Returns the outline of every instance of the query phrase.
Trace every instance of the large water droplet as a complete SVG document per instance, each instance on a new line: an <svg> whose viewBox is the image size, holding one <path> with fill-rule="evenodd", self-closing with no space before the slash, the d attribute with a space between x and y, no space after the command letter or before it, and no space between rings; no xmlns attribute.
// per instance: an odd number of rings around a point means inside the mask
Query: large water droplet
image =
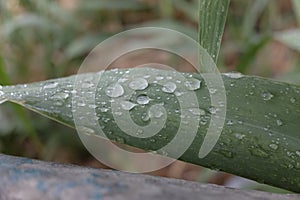
<svg viewBox="0 0 300 200"><path fill-rule="evenodd" d="M117 83L118 84L110 85L106 90L107 97L108 96L114 98L116 98L122 96L124 94L124 90L122 86L121 85Z"/></svg>
<svg viewBox="0 0 300 200"><path fill-rule="evenodd" d="M199 80L194 78L190 78L189 80L185 81L185 82L184 84L187 89L192 91L197 90L201 88L201 82L203 82Z"/></svg>
<svg viewBox="0 0 300 200"><path fill-rule="evenodd" d="M268 101L270 100L275 96L271 93L266 91L261 94L261 95L263 99L263 100Z"/></svg>
<svg viewBox="0 0 300 200"><path fill-rule="evenodd" d="M129 111L133 109L137 104L131 103L133 102L126 101L122 101L121 104L122 109Z"/></svg>
<svg viewBox="0 0 300 200"><path fill-rule="evenodd" d="M229 73L224 73L224 75L230 78L234 79L238 79L244 77L244 75L238 72L231 72Z"/></svg>
<svg viewBox="0 0 300 200"><path fill-rule="evenodd" d="M57 87L58 85L58 83L57 82L54 82L46 84L43 88L46 89L53 89Z"/></svg>
<svg viewBox="0 0 300 200"><path fill-rule="evenodd" d="M148 86L148 81L146 79L142 78L135 78L134 80L129 83L129 87L134 90L143 90L147 88Z"/></svg>
<svg viewBox="0 0 300 200"><path fill-rule="evenodd" d="M149 103L150 102L150 98L146 95L141 95L137 97L137 103L141 105L145 105Z"/></svg>
<svg viewBox="0 0 300 200"><path fill-rule="evenodd" d="M174 93L177 87L175 83L171 82L168 82L164 84L162 88L162 91L166 93Z"/></svg>

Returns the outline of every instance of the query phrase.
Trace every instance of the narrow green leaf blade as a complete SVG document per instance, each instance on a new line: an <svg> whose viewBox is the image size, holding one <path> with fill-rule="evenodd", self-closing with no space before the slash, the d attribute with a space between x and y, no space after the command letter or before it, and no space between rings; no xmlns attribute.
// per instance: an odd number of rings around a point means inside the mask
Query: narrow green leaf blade
<svg viewBox="0 0 300 200"><path fill-rule="evenodd" d="M296 15L299 26L300 26L300 1L298 0L292 0L293 5L294 7L294 11Z"/></svg>
<svg viewBox="0 0 300 200"><path fill-rule="evenodd" d="M167 71L152 69L123 69L82 75L78 75L81 80L92 80L101 74L101 78L97 86L94 105L85 102L74 102L85 107L95 106L98 122L110 139L146 150L156 150L169 143L174 137L182 120L188 119L182 118L180 113L190 112L193 120L200 116L199 128L192 144L180 158L181 160L210 168L217 169L296 192L300 192L300 122L300 87L267 79L257 77L243 76L239 74L223 74L223 78L227 96L227 104L226 123L223 129L222 134L217 144L209 155L203 159L198 158L199 150L205 136L212 115L218 115L218 110L212 109L210 103L210 91L202 78L208 74L180 73L187 79L197 79L202 82L201 88L194 91L197 97L199 105L199 113L194 106L181 108L175 93L164 93L160 84L149 83L149 87L135 92L127 99L136 106L129 111L133 121L140 126L148 125L143 119L144 114L148 112L150 107L157 104L164 105L167 115L166 125L158 134L148 138L139 138L128 135L119 128L114 118L111 103L113 99L112 94L107 92L109 87L125 74L130 73L131 75L142 74L148 78L159 77ZM4 97L10 101L15 102L55 120L70 126L74 127L72 96L77 93L73 89L76 76L70 77L25 85L9 86L3 87ZM138 99L139 95L147 95L151 100L143 105L139 104ZM176 82L177 88L185 83L175 81L174 72L167 72L169 79ZM125 89L133 79L129 78L120 84ZM192 133L188 125L185 131L186 136ZM82 120L90 120L90 118L84 119L86 114L82 113ZM177 144L176 149L179 149L181 144ZM124 95L129 91L124 89ZM185 96L185 89L181 95ZM89 137L96 137L92 133ZM89 101L87 92L86 100ZM171 152L167 155L172 157Z"/></svg>
<svg viewBox="0 0 300 200"><path fill-rule="evenodd" d="M228 8L229 8L230 0L199 0L199 42L202 47L207 50L207 52L211 55L215 62L217 61L221 44L223 34L227 16Z"/></svg>

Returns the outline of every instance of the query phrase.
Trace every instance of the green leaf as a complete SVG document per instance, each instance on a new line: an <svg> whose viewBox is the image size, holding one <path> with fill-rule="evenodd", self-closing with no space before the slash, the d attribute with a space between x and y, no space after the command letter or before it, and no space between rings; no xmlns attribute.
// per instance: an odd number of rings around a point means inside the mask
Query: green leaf
<svg viewBox="0 0 300 200"><path fill-rule="evenodd" d="M203 82L201 88L194 90L199 104L199 109L191 104L190 107L180 107L180 103L176 100L180 94L162 92L162 85L151 83L144 90L136 91L130 97L128 83L135 79L133 76L143 74L146 80L167 74L168 80L174 80L178 88L186 88L180 92L185 99L187 90L184 82L175 81L174 72L154 69L123 69L96 73L86 74L24 85L6 86L1 89L4 93L0 99L17 103L46 116L74 128L73 110L75 105L85 108L93 107L98 117L98 122L110 139L146 150L157 150L171 141L174 137L182 121L190 118L181 118L180 113L189 113L193 122L198 118L200 118L197 134L192 144L179 159L181 160L206 167L231 173L295 192L300 192L300 122L300 87L298 86L257 77L246 76L232 73L222 75L227 95L227 105L226 122L219 140L213 150L203 160L198 157L200 147L206 134L209 123L213 116L218 116L219 112L210 106L210 92L218 93L218 90L208 89L204 79L208 74L179 73L187 79L197 79ZM140 126L145 126L149 123L143 120L144 114L148 112L151 106L158 104L163 105L166 110L167 115L165 127L160 130L158 134L148 138L137 138L123 132L119 127L114 118L111 103L114 98L115 102L119 97L112 98L108 88L125 74L133 75L118 83L124 88L124 95L121 89L117 96L123 95L135 106L129 112L133 121ZM95 97L95 104L91 104L90 91L81 91L84 98L79 101L72 101L72 95L77 96L73 88L75 80L83 80L78 85L91 84L92 80L98 81ZM147 95L151 100L140 106L137 99L140 95ZM92 119L84 112L80 112L82 121L89 121ZM187 137L191 133L190 125L184 129ZM176 144L176 150L180 148L181 144ZM98 138L89 132L91 138ZM95 129L92 125L88 130ZM186 98L184 102L191 102ZM170 152L167 156L173 156ZM124 109L122 106L117 109ZM100 82L96 79L100 77Z"/></svg>
<svg viewBox="0 0 300 200"><path fill-rule="evenodd" d="M291 30L280 32L276 34L275 34L274 38L279 41L291 48L300 52L300 29L293 29L295 30Z"/></svg>
<svg viewBox="0 0 300 200"><path fill-rule="evenodd" d="M207 50L207 51L212 57L215 62L217 62L220 48L224 29L226 21L228 9L229 8L230 0L200 0L199 9L199 42L202 47Z"/></svg>

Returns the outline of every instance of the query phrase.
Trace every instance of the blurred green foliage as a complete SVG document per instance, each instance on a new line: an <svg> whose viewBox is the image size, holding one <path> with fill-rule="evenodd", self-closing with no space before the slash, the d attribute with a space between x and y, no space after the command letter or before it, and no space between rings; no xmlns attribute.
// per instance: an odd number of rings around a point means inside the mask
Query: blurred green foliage
<svg viewBox="0 0 300 200"><path fill-rule="evenodd" d="M198 0L41 0L0 0L0 85L23 83L65 76L76 72L86 55L99 43L109 37L121 31L135 27L152 26L171 28L197 39L198 21ZM225 33L222 44L218 66L221 71L239 71L245 73L271 77L294 83L300 83L299 53L300 49L300 4L298 0L232 0L230 7ZM75 131L26 111L16 105L6 104L0 106L0 151L5 153L38 158L46 160L54 160L77 163L84 163L89 156L77 137L72 136Z"/></svg>

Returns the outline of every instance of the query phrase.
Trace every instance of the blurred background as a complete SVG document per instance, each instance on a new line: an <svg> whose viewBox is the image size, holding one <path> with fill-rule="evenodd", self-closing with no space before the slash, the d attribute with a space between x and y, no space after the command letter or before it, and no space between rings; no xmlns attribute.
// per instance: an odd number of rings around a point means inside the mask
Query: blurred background
<svg viewBox="0 0 300 200"><path fill-rule="evenodd" d="M76 73L83 60L94 47L107 38L117 33L131 28L147 26L156 26L170 28L186 34L197 40L198 20L198 0L0 0L0 85L26 83L61 77ZM300 84L300 5L298 0L232 0L223 40L218 65L221 72L238 71L246 74L262 76L296 84ZM2 153L27 157L50 161L56 161L102 168L108 168L92 157L85 149L78 137L76 131L12 104L7 103L0 106L0 149ZM210 170L178 161L166 168L152 173L156 175L217 184L240 188L255 189L283 193L287 191L263 185L225 173ZM122 67L134 67L134 61L122 62ZM155 56L156 63L160 60Z"/></svg>

